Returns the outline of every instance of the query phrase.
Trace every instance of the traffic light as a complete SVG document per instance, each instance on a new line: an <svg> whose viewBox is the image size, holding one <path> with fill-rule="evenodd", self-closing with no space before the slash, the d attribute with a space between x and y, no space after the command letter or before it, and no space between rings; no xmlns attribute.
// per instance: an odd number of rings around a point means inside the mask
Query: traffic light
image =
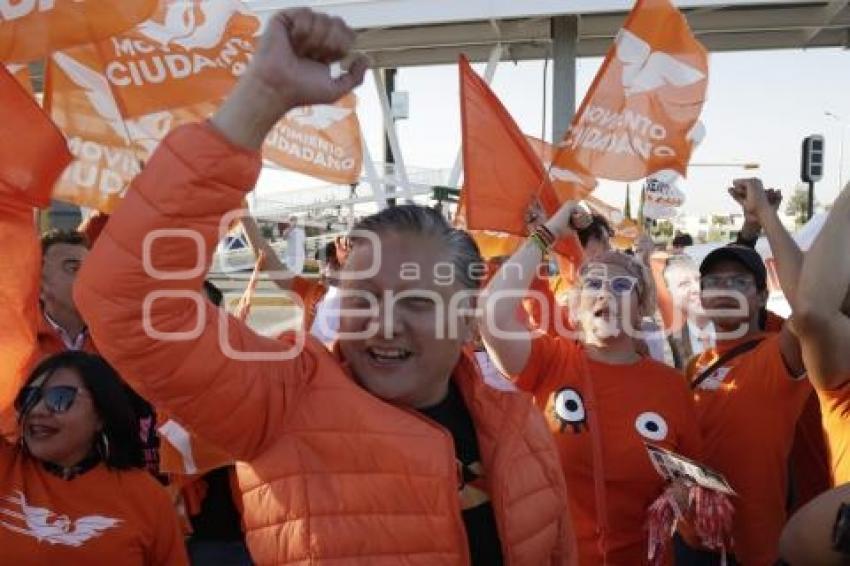
<svg viewBox="0 0 850 566"><path fill-rule="evenodd" d="M823 175L825 142L823 135L811 135L803 139L801 180L808 183L813 183L821 180Z"/></svg>

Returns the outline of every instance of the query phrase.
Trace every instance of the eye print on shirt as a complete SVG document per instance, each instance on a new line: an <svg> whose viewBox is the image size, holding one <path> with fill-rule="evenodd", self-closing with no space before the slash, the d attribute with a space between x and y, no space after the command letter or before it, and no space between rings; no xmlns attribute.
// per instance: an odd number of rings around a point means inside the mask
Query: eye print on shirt
<svg viewBox="0 0 850 566"><path fill-rule="evenodd" d="M571 428L573 433L580 433L583 429L587 431L586 413L584 403L580 394L577 390L569 388L563 388L556 393L554 397L553 408L553 413L556 420L560 422L560 432L564 432L567 427Z"/></svg>
<svg viewBox="0 0 850 566"><path fill-rule="evenodd" d="M635 422L635 427L638 433L646 439L653 441L661 441L665 440L668 434L668 425L662 416L654 412L644 412L638 416Z"/></svg>

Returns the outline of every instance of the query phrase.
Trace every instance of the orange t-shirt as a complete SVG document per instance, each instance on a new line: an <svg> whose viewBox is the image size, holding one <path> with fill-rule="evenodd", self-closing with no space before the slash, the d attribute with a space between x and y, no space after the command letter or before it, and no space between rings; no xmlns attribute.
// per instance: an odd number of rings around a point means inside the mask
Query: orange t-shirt
<svg viewBox="0 0 850 566"><path fill-rule="evenodd" d="M808 380L792 378L782 358L778 333L765 336L756 348L739 355L717 370L693 392L704 445L705 463L723 474L737 493L733 530L736 558L744 564L757 566L774 564L778 558L778 541L785 522L789 457L797 423L811 390ZM704 352L689 366L687 375L689 383L725 351L758 336L749 336L743 339L719 344L717 348ZM695 544L693 537L688 537L690 543Z"/></svg>
<svg viewBox="0 0 850 566"><path fill-rule="evenodd" d="M834 486L850 482L850 375L847 379L838 389L817 391L820 403L823 427L826 432Z"/></svg>
<svg viewBox="0 0 850 566"><path fill-rule="evenodd" d="M534 339L528 365L516 379L517 386L534 394L536 404L542 409L558 446L565 475L581 564L637 565L647 563L648 540L646 526L646 510L663 491L665 483L652 466L644 444L648 442L696 459L700 453L700 441L692 400L680 376L675 370L647 358L630 365L609 365L590 360L580 345L562 338L542 336Z"/></svg>
<svg viewBox="0 0 850 566"><path fill-rule="evenodd" d="M105 564L165 566L184 565L188 563L176 513L167 492L144 470L110 471L102 464L70 480L65 480L47 471L42 464L8 443L0 442L0 561L4 564L55 564L65 566Z"/></svg>

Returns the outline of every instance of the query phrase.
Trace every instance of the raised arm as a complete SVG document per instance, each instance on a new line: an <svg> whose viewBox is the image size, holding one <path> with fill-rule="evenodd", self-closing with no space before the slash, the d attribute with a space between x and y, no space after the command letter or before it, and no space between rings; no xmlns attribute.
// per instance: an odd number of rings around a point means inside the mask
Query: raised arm
<svg viewBox="0 0 850 566"><path fill-rule="evenodd" d="M792 310L796 312L798 280L802 269L803 255L799 247L778 217L778 207L781 202L781 195L777 197L776 193L765 190L760 178L735 179L729 194L742 205L746 218L753 220L763 227L776 262L780 286ZM796 377L805 371L799 340L787 326L780 331L780 346L782 357L789 372Z"/></svg>
<svg viewBox="0 0 850 566"><path fill-rule="evenodd" d="M264 272L268 273L271 281L282 291L292 291L296 275L288 269L286 265L280 258L270 244L262 235L254 218L247 214L241 218L241 223L250 247L258 259L262 252L263 258L260 268Z"/></svg>
<svg viewBox="0 0 850 566"><path fill-rule="evenodd" d="M312 371L312 356L302 354L287 361L280 361L287 344L257 336L248 327L229 316L220 330L218 310L201 298L201 285L220 234L223 214L238 209L245 194L253 187L261 167L259 148L268 130L292 107L303 104L332 102L361 82L365 68L362 61L340 79L331 79L327 63L344 58L355 36L340 20L306 10L283 11L270 20L252 64L210 124L187 126L172 133L162 144L133 185L83 266L75 287L75 299L101 353L150 401L176 417L179 421L239 459L252 459L283 422L285 411Z"/></svg>
<svg viewBox="0 0 850 566"><path fill-rule="evenodd" d="M850 340L850 264L848 260L848 245L850 241L850 184L836 200L827 220L815 242L806 255L799 283L798 302L795 309L793 326L802 343L804 360L811 380L817 388L825 390L835 389L850 379L850 355L848 351Z"/></svg>
<svg viewBox="0 0 850 566"><path fill-rule="evenodd" d="M748 247L755 248L758 240L762 232L762 225L757 215L749 212L744 208L745 219L741 229L736 238L735 243L739 245ZM782 202L782 195L780 191L773 189L769 189L765 191L769 204L777 211Z"/></svg>
<svg viewBox="0 0 850 566"><path fill-rule="evenodd" d="M484 313L481 328L481 334L488 351L499 369L507 375L517 375L525 368L530 354L532 337L525 324L515 316L543 258L543 252L537 244L529 239L519 249L499 270L482 293L481 304ZM556 238L563 238L571 232L570 222L571 218L577 211L575 203L570 201L563 205L555 215L544 224Z"/></svg>
<svg viewBox="0 0 850 566"><path fill-rule="evenodd" d="M733 198L741 204L747 219L753 218L764 230L776 261L779 280L780 285L786 298L793 309L796 302L797 287L803 260L803 255L800 249L788 231L782 224L778 216L778 206L782 199L769 198L769 191L765 190L760 179L734 179L730 193Z"/></svg>

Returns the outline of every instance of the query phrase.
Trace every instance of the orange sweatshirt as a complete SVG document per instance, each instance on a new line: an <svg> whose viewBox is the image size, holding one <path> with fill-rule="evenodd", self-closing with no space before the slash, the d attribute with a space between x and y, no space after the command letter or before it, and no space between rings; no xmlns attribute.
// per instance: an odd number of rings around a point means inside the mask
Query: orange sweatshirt
<svg viewBox="0 0 850 566"><path fill-rule="evenodd" d="M41 463L10 444L0 441L0 564L60 564L64 566L103 564L130 566L152 565L161 566L183 565L188 563L176 513L165 490L144 470L111 471L102 464L70 480L65 480L46 470Z"/></svg>

